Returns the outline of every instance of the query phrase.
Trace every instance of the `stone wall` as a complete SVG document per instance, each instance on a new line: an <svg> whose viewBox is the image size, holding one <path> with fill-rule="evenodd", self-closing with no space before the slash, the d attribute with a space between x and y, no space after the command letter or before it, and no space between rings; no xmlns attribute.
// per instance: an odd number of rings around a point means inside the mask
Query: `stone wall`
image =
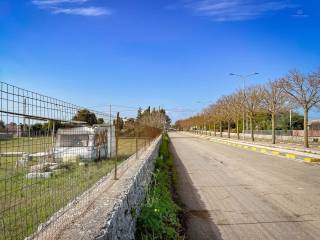
<svg viewBox="0 0 320 240"><path fill-rule="evenodd" d="M134 239L135 235L136 225L136 219L140 212L142 203L143 203L146 195L146 192L151 180L152 173L154 170L155 159L157 158L159 149L159 142L150 154L145 160L145 161L138 170L135 176L132 177L128 182L128 186L122 193L122 197L115 206L112 212L108 214L108 218L105 226L102 228L100 234L94 239L100 240L104 239L113 240L119 239L124 240Z"/></svg>
<svg viewBox="0 0 320 240"><path fill-rule="evenodd" d="M152 174L154 170L155 159L157 158L161 141L160 136L147 147L139 152L138 158L134 155L119 165L118 170L119 179L115 180L112 172L98 182L74 201L68 204L68 206L58 212L46 223L40 225L38 231L27 239L42 239L85 240L89 239L126 240L134 239L136 227L136 220L144 201L147 189L150 183Z"/></svg>

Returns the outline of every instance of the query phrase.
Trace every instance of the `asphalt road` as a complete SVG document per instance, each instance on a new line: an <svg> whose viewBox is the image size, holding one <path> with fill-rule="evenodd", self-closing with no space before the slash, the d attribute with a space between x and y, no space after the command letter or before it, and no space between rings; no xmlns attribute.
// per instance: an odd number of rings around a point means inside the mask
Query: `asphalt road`
<svg viewBox="0 0 320 240"><path fill-rule="evenodd" d="M175 155L178 174L178 192L187 212L187 234L190 239L238 239L245 240L274 239L285 240L304 239L308 240L315 239L320 239L320 169L319 165L311 165L296 161L275 156L271 156L197 138L185 133L172 132L168 134L171 138L172 148Z"/></svg>

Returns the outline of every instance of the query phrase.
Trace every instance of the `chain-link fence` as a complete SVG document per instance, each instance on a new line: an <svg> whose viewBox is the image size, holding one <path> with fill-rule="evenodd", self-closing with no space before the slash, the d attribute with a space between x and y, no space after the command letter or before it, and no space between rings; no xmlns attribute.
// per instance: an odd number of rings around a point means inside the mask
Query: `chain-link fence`
<svg viewBox="0 0 320 240"><path fill-rule="evenodd" d="M56 99L0 82L0 240L7 239L23 239L31 235L40 228L44 228L47 221L53 222L63 214L65 207L104 176L113 171L114 177L118 178L116 169L118 164L122 164L125 159L134 154L138 157L138 151L147 146L150 142L159 132L142 131L136 126L130 131L119 131L117 118L102 112L93 111Z"/></svg>

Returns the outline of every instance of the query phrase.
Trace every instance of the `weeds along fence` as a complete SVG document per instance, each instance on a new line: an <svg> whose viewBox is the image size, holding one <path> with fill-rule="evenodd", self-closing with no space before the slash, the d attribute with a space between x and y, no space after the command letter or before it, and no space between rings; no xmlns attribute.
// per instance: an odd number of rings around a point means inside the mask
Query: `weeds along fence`
<svg viewBox="0 0 320 240"><path fill-rule="evenodd" d="M125 161L127 157L142 151L158 133L154 132L141 132L137 126L129 133L119 131L116 118L105 113L93 111L56 99L0 82L0 240L9 239L24 239L32 234L49 219L52 223L62 215L66 206L94 184L113 170L116 179L120 177L116 170L118 165Z"/></svg>

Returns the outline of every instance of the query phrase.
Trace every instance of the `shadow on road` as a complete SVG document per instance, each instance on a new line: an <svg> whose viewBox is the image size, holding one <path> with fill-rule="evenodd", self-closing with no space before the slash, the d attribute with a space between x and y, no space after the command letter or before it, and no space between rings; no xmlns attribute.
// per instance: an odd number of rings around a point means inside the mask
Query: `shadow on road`
<svg viewBox="0 0 320 240"><path fill-rule="evenodd" d="M180 137L170 137L170 139L200 139L198 137L194 136L195 137L191 136L182 136L184 137L178 136Z"/></svg>
<svg viewBox="0 0 320 240"><path fill-rule="evenodd" d="M174 157L178 177L177 182L177 193L183 209L184 213L183 220L187 239L192 240L222 240L222 238L218 228L213 222L210 217L210 215L205 206L197 189L193 185L192 181L187 171L182 162L178 156L172 144L170 144L170 150Z"/></svg>

